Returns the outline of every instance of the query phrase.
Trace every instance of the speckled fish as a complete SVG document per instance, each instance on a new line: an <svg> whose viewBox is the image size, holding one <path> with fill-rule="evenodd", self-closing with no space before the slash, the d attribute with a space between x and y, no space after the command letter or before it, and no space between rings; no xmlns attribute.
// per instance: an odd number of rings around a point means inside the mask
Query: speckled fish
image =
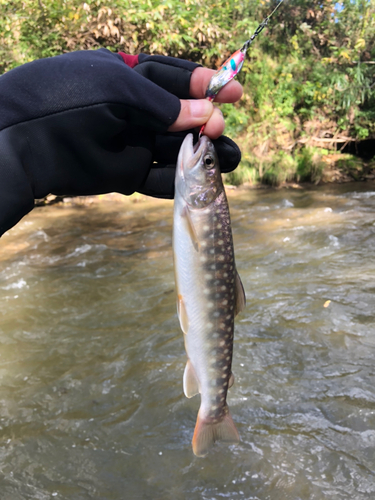
<svg viewBox="0 0 375 500"><path fill-rule="evenodd" d="M201 402L192 443L194 453L198 456L205 456L216 440L232 443L238 442L239 436L226 403L227 391L234 379L231 371L233 343L234 318L245 306L244 290L235 265L229 210L215 149L209 138L203 135L193 147L193 135L188 134L180 149L176 171L175 188L173 241L178 317L184 334L185 346L188 358L183 379L184 393L189 398L200 392Z"/></svg>

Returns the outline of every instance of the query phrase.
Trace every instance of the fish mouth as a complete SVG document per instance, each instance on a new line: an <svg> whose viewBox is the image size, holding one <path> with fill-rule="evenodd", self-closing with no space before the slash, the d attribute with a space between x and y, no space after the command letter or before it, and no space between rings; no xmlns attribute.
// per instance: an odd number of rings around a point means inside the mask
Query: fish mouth
<svg viewBox="0 0 375 500"><path fill-rule="evenodd" d="M184 170L192 168L197 162L207 148L209 137L203 136L198 140L196 144L193 144L193 134L189 133L185 138L181 146L181 154L180 171L182 176L184 176Z"/></svg>

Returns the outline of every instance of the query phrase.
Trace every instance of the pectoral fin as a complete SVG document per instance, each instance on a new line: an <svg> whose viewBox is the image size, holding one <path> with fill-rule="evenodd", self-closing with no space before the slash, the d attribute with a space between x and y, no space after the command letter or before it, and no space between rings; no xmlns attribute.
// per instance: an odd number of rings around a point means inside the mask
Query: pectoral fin
<svg viewBox="0 0 375 500"><path fill-rule="evenodd" d="M189 326L189 323L187 314L184 301L182 295L178 294L177 299L177 311L181 329L185 333L183 334L187 334Z"/></svg>
<svg viewBox="0 0 375 500"><path fill-rule="evenodd" d="M239 314L239 313L245 309L246 303L246 299L244 290L242 282L237 271L236 270L235 283L235 315Z"/></svg>
<svg viewBox="0 0 375 500"><path fill-rule="evenodd" d="M193 223L189 209L185 206L182 212L182 216L186 222L187 226L187 229L191 239L193 245L196 251L200 251L200 244L199 242L197 233Z"/></svg>
<svg viewBox="0 0 375 500"><path fill-rule="evenodd" d="M184 392L186 397L190 398L194 396L200 392L199 387L199 383L193 366L190 360L188 358L185 368L183 379L183 384Z"/></svg>

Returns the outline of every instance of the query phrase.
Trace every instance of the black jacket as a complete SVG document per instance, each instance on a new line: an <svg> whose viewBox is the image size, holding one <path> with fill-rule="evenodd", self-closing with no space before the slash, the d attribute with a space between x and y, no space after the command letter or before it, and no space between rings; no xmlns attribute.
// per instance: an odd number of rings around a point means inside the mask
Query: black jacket
<svg viewBox="0 0 375 500"><path fill-rule="evenodd" d="M169 57L141 55L128 66L126 56L101 49L94 51L80 51L35 61L16 68L0 77L0 235L10 228L34 207L34 198L41 198L49 194L89 195L116 191L128 195L137 190L154 196L173 197L174 168L183 134L167 134L167 129L177 118L180 111L180 98L188 98L191 73L197 64ZM234 169L240 158L239 150L228 138L221 138L219 146L223 151L222 169L228 171Z"/></svg>

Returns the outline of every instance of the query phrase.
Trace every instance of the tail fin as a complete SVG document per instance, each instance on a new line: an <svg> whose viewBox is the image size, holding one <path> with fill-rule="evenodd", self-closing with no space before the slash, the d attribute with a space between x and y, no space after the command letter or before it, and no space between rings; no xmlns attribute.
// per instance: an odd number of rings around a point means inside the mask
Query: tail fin
<svg viewBox="0 0 375 500"><path fill-rule="evenodd" d="M231 416L228 411L224 418L218 423L212 423L209 421L205 421L198 415L192 442L193 451L195 455L201 457L205 456L216 441L221 441L229 443L238 443L240 439L239 435Z"/></svg>

